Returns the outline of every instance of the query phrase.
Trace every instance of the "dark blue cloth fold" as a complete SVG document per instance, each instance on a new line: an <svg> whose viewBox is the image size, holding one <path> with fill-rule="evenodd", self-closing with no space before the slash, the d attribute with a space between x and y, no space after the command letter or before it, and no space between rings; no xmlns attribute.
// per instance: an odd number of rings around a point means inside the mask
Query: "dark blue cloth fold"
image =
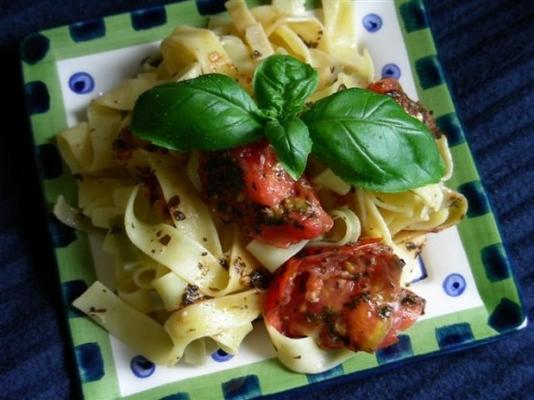
<svg viewBox="0 0 534 400"><path fill-rule="evenodd" d="M0 302L2 309L0 316L0 399L72 399L80 395L60 299L57 273L49 244L38 179L33 160L31 137L26 119L17 44L24 36L37 30L160 3L152 0L103 2L96 0L77 0L64 3L50 0L0 0L1 92L3 96L0 131ZM533 320L534 288L534 192L534 2L529 0L426 0L440 57L482 179L501 225L501 232L522 287L529 317ZM433 359L421 360L402 367L326 389L315 387L306 395L300 394L298 398L321 399L377 398L381 399L428 398L466 399L493 398L526 399L534 394L533 329L529 328L492 344ZM296 395L281 395L286 400Z"/></svg>

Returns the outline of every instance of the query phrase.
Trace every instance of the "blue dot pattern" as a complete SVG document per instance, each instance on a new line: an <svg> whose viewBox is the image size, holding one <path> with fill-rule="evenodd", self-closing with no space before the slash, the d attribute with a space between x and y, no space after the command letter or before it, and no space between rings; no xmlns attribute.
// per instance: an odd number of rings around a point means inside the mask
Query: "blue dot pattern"
<svg viewBox="0 0 534 400"><path fill-rule="evenodd" d="M71 37L73 41L78 42L84 42L93 40L99 38L104 37L106 33L106 29L104 21L101 17L98 19L90 20L76 23L69 26L69 32Z"/></svg>
<svg viewBox="0 0 534 400"><path fill-rule="evenodd" d="M401 70L399 66L393 63L389 63L385 65L384 65L382 69L381 74L382 78L390 78L399 79L401 76Z"/></svg>
<svg viewBox="0 0 534 400"><path fill-rule="evenodd" d="M62 161L56 146L53 144L44 144L36 147L36 152L39 164L41 176L45 179L53 179L59 177L62 173Z"/></svg>
<svg viewBox="0 0 534 400"><path fill-rule="evenodd" d="M182 392L178 392L180 393L177 393L165 396L159 399L162 400L190 400L190 397L188 393Z"/></svg>
<svg viewBox="0 0 534 400"><path fill-rule="evenodd" d="M84 315L84 314L72 306L72 302L86 291L88 287L86 282L82 280L73 280L62 283L61 288L64 302L65 306L68 311L68 317L79 317Z"/></svg>
<svg viewBox="0 0 534 400"><path fill-rule="evenodd" d="M400 6L400 14L404 24L405 29L408 33L411 32L427 28L428 24L425 11L421 0L412 0Z"/></svg>
<svg viewBox="0 0 534 400"><path fill-rule="evenodd" d="M372 33L376 32L380 30L383 24L382 18L379 15L372 13L365 16L362 21L364 27L368 32Z"/></svg>
<svg viewBox="0 0 534 400"><path fill-rule="evenodd" d="M440 63L435 55L425 57L421 58L415 61L415 68L419 81L421 88L428 89L440 85L444 83L444 79L443 74Z"/></svg>
<svg viewBox="0 0 534 400"><path fill-rule="evenodd" d="M398 342L392 345L380 350L376 351L376 357L378 364L383 364L403 359L412 356L413 354L412 346L410 337L406 335L398 335Z"/></svg>
<svg viewBox="0 0 534 400"><path fill-rule="evenodd" d="M131 14L131 19L132 27L136 30L144 30L153 28L159 26L164 25L167 21L166 10L164 6L157 6L155 7L133 11Z"/></svg>
<svg viewBox="0 0 534 400"><path fill-rule="evenodd" d="M197 0L196 4L200 15L210 15L218 13L225 11L225 5L226 0Z"/></svg>
<svg viewBox="0 0 534 400"><path fill-rule="evenodd" d="M435 330L436 339L440 348L440 349L444 349L449 348L463 344L474 340L474 336L469 323L460 323L456 324L440 327Z"/></svg>
<svg viewBox="0 0 534 400"><path fill-rule="evenodd" d="M449 275L444 279L443 284L443 288L447 295L453 297L457 297L464 293L466 286L466 282L463 276L457 273L454 273Z"/></svg>
<svg viewBox="0 0 534 400"><path fill-rule="evenodd" d="M26 102L28 111L30 115L44 113L48 111L50 106L50 98L49 93L47 87L45 83L41 81L34 81L26 83L25 88Z"/></svg>
<svg viewBox="0 0 534 400"><path fill-rule="evenodd" d="M344 370L342 365L338 365L338 366L324 372L316 374L306 374L307 379L309 383L315 383L330 379L344 374Z"/></svg>
<svg viewBox="0 0 534 400"><path fill-rule="evenodd" d="M69 79L69 87L74 93L81 94L86 94L92 92L95 86L94 80L92 76L88 73L84 72L77 72L72 75Z"/></svg>
<svg viewBox="0 0 534 400"><path fill-rule="evenodd" d="M468 200L469 206L467 213L467 217L470 218L481 216L489 212L489 208L490 209L488 200L480 182L478 181L473 181L460 185L457 190L462 193Z"/></svg>
<svg viewBox="0 0 534 400"><path fill-rule="evenodd" d="M456 113L449 113L436 118L436 123L442 132L446 135L448 142L449 146L454 146L465 142L465 138L462 131L461 125L457 116Z"/></svg>
<svg viewBox="0 0 534 400"><path fill-rule="evenodd" d="M212 353L211 356L214 361L221 362L227 361L233 358L233 355L227 353L223 350L222 349L218 349L218 350Z"/></svg>
<svg viewBox="0 0 534 400"><path fill-rule="evenodd" d="M104 375L104 364L100 348L97 343L93 342L75 346L75 355L79 369L81 381L84 383L96 381L100 380Z"/></svg>
<svg viewBox="0 0 534 400"><path fill-rule="evenodd" d="M225 400L243 400L261 396L261 391L258 378L256 375L248 375L242 377L233 379L229 381L222 383L222 390Z"/></svg>
<svg viewBox="0 0 534 400"><path fill-rule="evenodd" d="M524 317L523 312L519 304L507 298L503 298L491 314L488 320L488 324L494 329L500 333L514 329L523 323Z"/></svg>
<svg viewBox="0 0 534 400"><path fill-rule="evenodd" d="M130 367L134 375L139 378L146 378L152 375L156 369L155 364L145 358L145 357L139 355L132 358L130 362Z"/></svg>
<svg viewBox="0 0 534 400"><path fill-rule="evenodd" d="M56 216L49 212L48 219L48 229L50 237L52 244L55 248L62 248L67 246L76 240L76 230L64 224L58 220Z"/></svg>
<svg viewBox="0 0 534 400"><path fill-rule="evenodd" d="M21 49L21 57L26 63L30 64L34 64L38 62L44 58L48 52L50 45L49 39L45 36L40 33L36 33L26 37L22 44Z"/></svg>
<svg viewBox="0 0 534 400"><path fill-rule="evenodd" d="M510 278L511 274L510 262L506 256L504 248L502 244L498 243L486 247L481 250L481 257L488 280L492 282L498 282Z"/></svg>

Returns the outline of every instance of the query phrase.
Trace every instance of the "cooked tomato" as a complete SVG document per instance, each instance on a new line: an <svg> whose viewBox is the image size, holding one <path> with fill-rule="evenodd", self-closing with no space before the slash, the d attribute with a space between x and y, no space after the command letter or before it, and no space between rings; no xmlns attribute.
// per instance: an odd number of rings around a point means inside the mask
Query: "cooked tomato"
<svg viewBox="0 0 534 400"><path fill-rule="evenodd" d="M371 352L395 343L398 332L408 328L415 322L416 318L424 313L425 300L406 289L400 288L400 276L404 262L395 255L390 247L383 244L378 239L363 239L356 243L338 248L323 248L311 250L292 258L278 271L268 290L264 306L264 316L269 323L286 336L296 338L312 335L320 346L327 349L346 348L356 351L361 350Z"/></svg>
<svg viewBox="0 0 534 400"><path fill-rule="evenodd" d="M398 80L391 78L385 78L372 83L368 87L368 89L377 93L387 95L391 97L409 114L418 119L426 124L434 136L434 137L439 138L442 134L435 121L432 116L432 112L428 111L422 104L409 98L402 88Z"/></svg>
<svg viewBox="0 0 534 400"><path fill-rule="evenodd" d="M203 197L223 220L238 223L248 236L278 247L287 247L302 240L316 238L331 229L333 225L332 219L323 209L312 187L304 176L295 182L285 171L276 158L274 151L266 141L260 141L252 144L221 152L205 152L200 156L199 175L201 180Z"/></svg>

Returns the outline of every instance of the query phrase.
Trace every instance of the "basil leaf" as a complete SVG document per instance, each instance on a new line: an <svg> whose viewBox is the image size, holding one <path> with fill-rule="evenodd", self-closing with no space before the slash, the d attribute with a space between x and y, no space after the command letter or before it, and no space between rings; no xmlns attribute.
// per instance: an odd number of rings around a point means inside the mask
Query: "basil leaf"
<svg viewBox="0 0 534 400"><path fill-rule="evenodd" d="M254 141L262 135L263 124L257 114L258 110L253 100L244 89L229 77L218 74L207 74L191 80L160 85L142 94L137 101L134 108L131 129L137 136L162 147L181 151L198 150L217 150L231 148Z"/></svg>
<svg viewBox="0 0 534 400"><path fill-rule="evenodd" d="M306 166L308 156L312 148L312 142L310 138L308 129L302 120L293 117L281 122L275 120L267 122L265 129L265 134L274 149L278 159L284 168L293 179L297 180L302 174Z"/></svg>
<svg viewBox="0 0 534 400"><path fill-rule="evenodd" d="M277 116L281 119L288 118L295 115L300 112L308 96L316 90L319 80L318 75L314 68L307 64L301 62L293 57L285 55L273 55L262 61L255 71L253 79L254 90L256 99L260 108L274 111Z"/></svg>
<svg viewBox="0 0 534 400"><path fill-rule="evenodd" d="M438 182L444 173L444 166L433 137L426 125L409 115L391 98L361 89L348 89L318 101L303 116L303 120L308 126L313 143L313 154L337 175L348 182L369 190L385 192L398 192L432 183Z"/></svg>

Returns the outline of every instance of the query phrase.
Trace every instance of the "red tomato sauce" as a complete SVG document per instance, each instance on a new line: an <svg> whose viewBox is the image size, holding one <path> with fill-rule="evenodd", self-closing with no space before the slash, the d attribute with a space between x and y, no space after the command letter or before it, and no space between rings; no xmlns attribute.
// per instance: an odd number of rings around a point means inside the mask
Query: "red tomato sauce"
<svg viewBox="0 0 534 400"><path fill-rule="evenodd" d="M408 328L415 322L416 318L424 313L425 300L406 289L400 288L400 276L404 262L395 255L391 248L374 239L363 239L356 243L338 248L323 248L306 251L300 256L292 257L276 274L267 294L264 306L264 316L269 323L286 336L295 338L307 336L312 336L321 347L328 349L347 348L354 351L362 350L371 352L395 343L399 332Z"/></svg>
<svg viewBox="0 0 534 400"><path fill-rule="evenodd" d="M247 236L271 245L284 248L302 240L315 238L330 230L333 225L332 219L323 209L312 187L306 178L302 177L296 181L289 176L277 160L273 148L263 140L255 143L226 151L214 152L204 152L201 156L198 170L201 181L203 198L224 221L237 222Z"/></svg>

